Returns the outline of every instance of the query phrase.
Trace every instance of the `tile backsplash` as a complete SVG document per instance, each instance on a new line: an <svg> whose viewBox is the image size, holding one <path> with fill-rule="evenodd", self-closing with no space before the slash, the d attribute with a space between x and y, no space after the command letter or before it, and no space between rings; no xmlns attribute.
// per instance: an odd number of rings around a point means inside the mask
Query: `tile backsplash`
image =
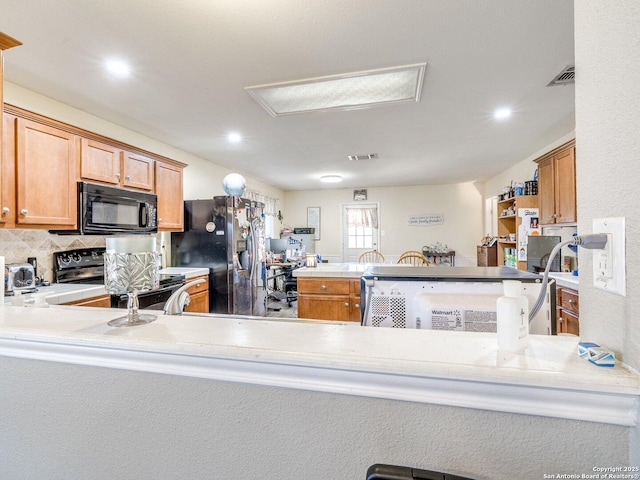
<svg viewBox="0 0 640 480"><path fill-rule="evenodd" d="M45 230L17 229L0 229L0 256L5 256L5 263L26 263L28 257L36 257L38 264L38 270L37 275L50 282L54 282L53 261L53 253L72 249L90 247L105 247L105 236L54 235Z"/></svg>

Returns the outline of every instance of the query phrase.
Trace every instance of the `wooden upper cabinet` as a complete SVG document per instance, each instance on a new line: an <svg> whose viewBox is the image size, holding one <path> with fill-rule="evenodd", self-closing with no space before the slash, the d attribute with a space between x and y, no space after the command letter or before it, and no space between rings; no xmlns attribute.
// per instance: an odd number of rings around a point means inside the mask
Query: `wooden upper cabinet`
<svg viewBox="0 0 640 480"><path fill-rule="evenodd" d="M122 151L118 148L93 140L81 138L81 158L80 175L83 180L87 180L116 185L120 185L121 157Z"/></svg>
<svg viewBox="0 0 640 480"><path fill-rule="evenodd" d="M157 195L158 203L158 229L166 231L182 231L184 226L183 178L183 171L180 167L167 163L156 161L155 166L155 191Z"/></svg>
<svg viewBox="0 0 640 480"><path fill-rule="evenodd" d="M12 126L10 132L6 132L6 122L10 123L15 121L15 117L8 118L3 115L3 117L0 122L0 190L0 227L4 227L13 226L15 217L15 180L13 167L15 163L14 137L15 131ZM0 114L4 105L3 92L3 51L7 49L21 45L22 43L0 31ZM8 137L10 144L6 145Z"/></svg>
<svg viewBox="0 0 640 480"><path fill-rule="evenodd" d="M16 200L15 193L15 128L16 116L5 114L3 115L2 146L2 158L0 172L0 227L5 228L15 228L16 211L15 204Z"/></svg>
<svg viewBox="0 0 640 480"><path fill-rule="evenodd" d="M154 191L154 160L139 154L133 153L111 145L86 138L81 139L81 164L80 173L81 179L139 190Z"/></svg>
<svg viewBox="0 0 640 480"><path fill-rule="evenodd" d="M153 159L137 154L123 151L122 170L122 176L121 183L123 187L132 188L150 191L154 190L154 163Z"/></svg>
<svg viewBox="0 0 640 480"><path fill-rule="evenodd" d="M576 187L575 146L575 142L571 141L537 160L538 166L538 192L541 224L560 224L573 223L577 222Z"/></svg>
<svg viewBox="0 0 640 480"><path fill-rule="evenodd" d="M576 202L576 179L575 156L575 146L559 154L554 157L555 165L556 214L556 223L571 223L577 221Z"/></svg>
<svg viewBox="0 0 640 480"><path fill-rule="evenodd" d="M79 156L79 138L74 134L19 117L16 124L16 174L17 208L16 225L21 226L54 226L60 229L75 229L77 221L77 196L76 179Z"/></svg>
<svg viewBox="0 0 640 480"><path fill-rule="evenodd" d="M10 105L4 105L0 150L2 157L0 172L0 228L36 228L60 230L75 229L77 222L77 181L80 180L157 193L158 199L159 230L183 231L183 169L187 165L177 161L142 151L135 151L135 147L81 129Z"/></svg>

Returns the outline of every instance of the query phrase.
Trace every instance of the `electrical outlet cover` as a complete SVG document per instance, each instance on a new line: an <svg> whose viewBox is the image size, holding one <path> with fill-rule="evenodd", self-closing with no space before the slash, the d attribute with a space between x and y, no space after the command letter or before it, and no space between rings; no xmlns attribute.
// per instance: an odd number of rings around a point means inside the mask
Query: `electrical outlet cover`
<svg viewBox="0 0 640 480"><path fill-rule="evenodd" d="M594 287L624 296L626 296L625 241L625 217L615 217L615 218L593 219L593 233L607 233L608 239L605 249L599 250L593 250L593 277Z"/></svg>

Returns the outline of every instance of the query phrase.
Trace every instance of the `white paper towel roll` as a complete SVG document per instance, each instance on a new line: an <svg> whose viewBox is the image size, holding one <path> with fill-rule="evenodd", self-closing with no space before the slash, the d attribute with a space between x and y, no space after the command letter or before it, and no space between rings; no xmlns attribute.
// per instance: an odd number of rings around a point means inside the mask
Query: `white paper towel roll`
<svg viewBox="0 0 640 480"><path fill-rule="evenodd" d="M127 236L125 237L110 237L106 238L106 253L133 253L156 252L156 241L155 236Z"/></svg>

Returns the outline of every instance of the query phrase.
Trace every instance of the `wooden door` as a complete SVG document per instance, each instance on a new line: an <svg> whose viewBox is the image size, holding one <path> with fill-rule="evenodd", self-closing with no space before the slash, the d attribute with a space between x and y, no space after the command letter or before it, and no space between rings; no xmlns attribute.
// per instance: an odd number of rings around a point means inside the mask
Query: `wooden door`
<svg viewBox="0 0 640 480"><path fill-rule="evenodd" d="M122 187L132 188L141 190L152 191L154 186L154 181L153 160L147 157L129 152L123 152L123 159L122 163L123 169L121 183Z"/></svg>
<svg viewBox="0 0 640 480"><path fill-rule="evenodd" d="M155 165L155 189L158 201L158 226L160 230L182 231L184 227L183 177L182 168L170 164L157 161Z"/></svg>
<svg viewBox="0 0 640 480"><path fill-rule="evenodd" d="M342 206L343 257L343 262L357 262L361 254L367 251L374 250L380 251L379 224L379 213L380 209L378 203L361 203L357 204L346 204Z"/></svg>
<svg viewBox="0 0 640 480"><path fill-rule="evenodd" d="M120 174L121 150L115 147L97 141L81 138L81 145L80 175L83 180L96 181L116 185L120 184Z"/></svg>
<svg viewBox="0 0 640 480"><path fill-rule="evenodd" d="M77 193L76 180L79 151L78 138L73 134L29 120L18 118L16 126L17 131L16 162L17 176L17 225L28 225L51 226L62 229L75 229L77 222Z"/></svg>
<svg viewBox="0 0 640 480"><path fill-rule="evenodd" d="M576 189L575 152L575 148L570 148L554 157L555 169L556 216L555 223L571 223L576 222L577 217L576 212Z"/></svg>
<svg viewBox="0 0 640 480"><path fill-rule="evenodd" d="M4 114L3 119L3 124L2 151L0 152L2 155L0 173L0 227L9 228L14 228L16 215L15 200L15 186L16 182L15 175L15 127L16 117L8 114Z"/></svg>

